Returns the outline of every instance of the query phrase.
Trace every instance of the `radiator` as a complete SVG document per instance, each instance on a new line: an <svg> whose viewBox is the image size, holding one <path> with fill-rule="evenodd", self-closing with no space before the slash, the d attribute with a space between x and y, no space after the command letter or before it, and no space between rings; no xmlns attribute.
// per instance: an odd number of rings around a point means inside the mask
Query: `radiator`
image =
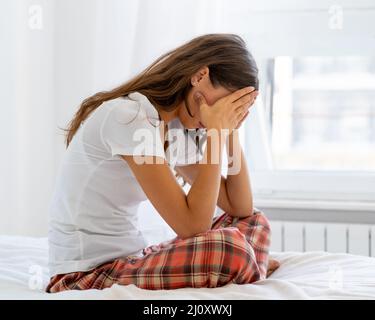
<svg viewBox="0 0 375 320"><path fill-rule="evenodd" d="M375 212L345 211L337 211L298 209L263 208L258 207L264 212L270 221L272 231L270 251L295 251L299 252L314 251L323 251L335 253L347 253L375 257ZM142 203L139 212L139 228L144 234L149 244L158 243L172 238L176 235L173 231L159 215L149 201ZM218 207L216 216L224 212Z"/></svg>
<svg viewBox="0 0 375 320"><path fill-rule="evenodd" d="M278 221L272 220L270 221L272 232L271 244L270 251L294 251L298 252L315 251L323 251L335 253L346 253L366 256L375 257L375 224L369 224L326 223L306 222Z"/></svg>

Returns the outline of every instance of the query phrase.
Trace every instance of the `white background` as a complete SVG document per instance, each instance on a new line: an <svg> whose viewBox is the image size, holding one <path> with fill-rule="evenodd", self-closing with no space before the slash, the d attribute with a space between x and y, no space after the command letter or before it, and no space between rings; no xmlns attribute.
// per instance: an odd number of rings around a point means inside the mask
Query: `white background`
<svg viewBox="0 0 375 320"><path fill-rule="evenodd" d="M82 100L98 91L109 89L125 81L142 70L161 54L200 34L215 32L234 32L244 37L257 60L278 55L318 55L363 54L374 55L375 31L375 6L373 1L256 1L184 0L174 1L70 0L56 1L2 0L0 4L0 139L1 143L0 172L0 234L47 235L48 203L52 193L56 174L64 149L62 132L58 127L65 127ZM345 12L343 30L333 30L329 28L329 7L335 4L341 5ZM261 117L255 108L247 124L253 128L262 128ZM257 162L257 157L254 152L252 158ZM258 129L260 144L262 137ZM262 163L263 159L258 157L258 162Z"/></svg>

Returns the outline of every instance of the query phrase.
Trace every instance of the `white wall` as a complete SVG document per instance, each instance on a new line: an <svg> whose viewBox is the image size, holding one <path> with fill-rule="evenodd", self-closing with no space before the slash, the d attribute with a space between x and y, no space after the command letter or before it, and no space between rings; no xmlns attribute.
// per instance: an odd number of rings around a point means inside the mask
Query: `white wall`
<svg viewBox="0 0 375 320"><path fill-rule="evenodd" d="M51 151L55 142L53 117L55 113L53 95L53 42L54 26L53 22L54 8L54 3L49 1L39 1L40 5L43 9L43 25L37 24L35 18L38 14L38 8L32 6L36 1L4 1L0 12L1 28L1 49L2 55L0 63L2 68L1 85L1 123L0 132L2 149L1 154L1 216L0 233L28 233L30 225L35 226L35 231L45 230L46 224L46 217L44 213L46 209L45 198L50 192L53 185L53 177L55 170L55 153Z"/></svg>
<svg viewBox="0 0 375 320"><path fill-rule="evenodd" d="M137 15L137 2L112 1L111 11L105 12L108 2L89 0L74 1L70 0L58 1L14 1L3 1L0 13L1 29L1 102L1 147L0 169L2 180L0 185L1 205L0 234L46 235L48 219L48 206L55 182L55 176L64 150L63 131L58 127L65 127L81 101L86 97L115 83L127 79L130 68L134 28ZM117 26L109 25L116 22L112 13L117 14ZM129 15L130 19L123 19L124 14ZM128 29L130 40L126 39Z"/></svg>
<svg viewBox="0 0 375 320"><path fill-rule="evenodd" d="M225 8L225 18L222 23L224 28L229 32L242 32L248 41L249 45L257 59L285 55L295 56L318 55L353 55L374 54L375 48L375 30L374 26L375 10L375 2L371 0L290 0L265 1L255 0L244 1L240 0L232 0Z"/></svg>

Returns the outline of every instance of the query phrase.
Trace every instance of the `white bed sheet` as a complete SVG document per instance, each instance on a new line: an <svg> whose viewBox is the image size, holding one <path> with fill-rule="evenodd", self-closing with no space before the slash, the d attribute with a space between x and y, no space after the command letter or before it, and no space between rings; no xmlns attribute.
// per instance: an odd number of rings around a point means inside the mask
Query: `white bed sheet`
<svg viewBox="0 0 375 320"><path fill-rule="evenodd" d="M103 290L88 290L82 291L74 290L53 294L44 293L43 288L48 282L47 255L47 238L40 238L5 236L0 236L0 299L140 299L181 299L185 300L206 299L210 300L231 299L361 299L375 299L375 258L366 257L347 254L336 254L321 252L300 253L296 252L270 252L271 257L278 259L282 266L267 279L244 285L229 284L223 287L215 288L183 288L175 290L145 290L132 285L125 286L115 285Z"/></svg>

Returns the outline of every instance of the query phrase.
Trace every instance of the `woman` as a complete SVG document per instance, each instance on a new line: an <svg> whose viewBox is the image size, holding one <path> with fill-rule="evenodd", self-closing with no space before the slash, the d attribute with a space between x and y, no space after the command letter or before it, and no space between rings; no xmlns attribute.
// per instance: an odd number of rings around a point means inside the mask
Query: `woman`
<svg viewBox="0 0 375 320"><path fill-rule="evenodd" d="M49 263L51 280L45 291L56 292L72 289L103 289L115 283L122 285L134 284L145 289L172 289L184 287L219 287L231 282L240 284L249 283L264 278L278 267L278 262L269 260L270 228L268 220L262 212L253 208L251 186L245 159L238 141L238 131L257 95L258 83L256 64L241 37L231 34L209 34L198 37L163 55L139 75L109 92L100 92L84 100L68 127L66 140L67 150L61 166L53 199L50 208L49 235ZM159 214L177 234L176 238L148 247L137 227L137 212L139 204L148 198ZM224 146L231 157L242 164L234 175L221 176L221 159ZM199 134L196 143L185 129L195 129L206 136L204 154L199 152ZM172 169L192 186L187 194L178 183ZM216 205L226 212L213 218ZM170 138L173 131L184 134L177 134L177 142ZM172 145L176 155L174 160L170 159Z"/></svg>

